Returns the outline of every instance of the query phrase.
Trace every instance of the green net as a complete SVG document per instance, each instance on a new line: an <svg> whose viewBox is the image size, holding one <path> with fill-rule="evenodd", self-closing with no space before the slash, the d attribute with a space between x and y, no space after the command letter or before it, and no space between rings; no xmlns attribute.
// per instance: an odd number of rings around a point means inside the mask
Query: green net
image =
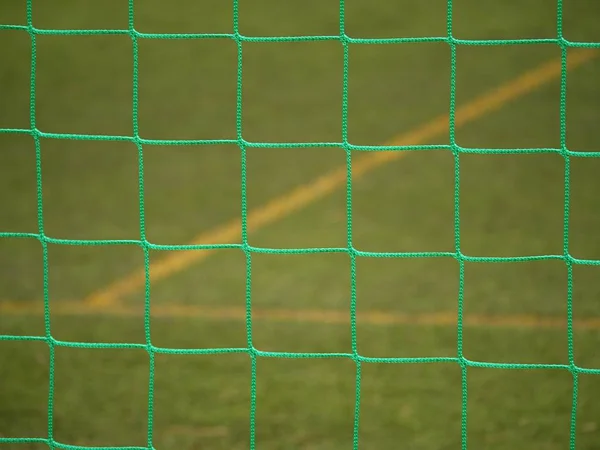
<svg viewBox="0 0 600 450"><path fill-rule="evenodd" d="M491 40L465 40L454 38L452 31L452 0L447 1L447 35L442 37L374 39L352 38L346 34L344 0L340 0L339 13L340 33L335 36L307 36L251 37L240 34L238 26L238 0L233 0L233 32L229 34L153 34L136 32L134 0L129 0L129 30L65 30L39 29L34 26L32 16L32 0L27 0L27 25L0 25L0 30L13 29L27 31L31 39L30 129L0 129L0 133L31 135L35 143L37 179L38 233L0 232L2 238L39 239L43 250L45 336L0 335L0 340L34 340L46 342L50 350L50 371L48 405L48 435L38 438L0 437L0 443L40 443L59 448L87 448L58 442L54 438L53 415L55 350L58 346L82 348L144 348L149 354L147 449L153 449L154 413L154 363L156 354L205 354L246 353L251 359L250 448L255 449L256 371L256 358L348 358L356 363L356 393L354 415L354 449L358 448L361 390L361 366L371 363L416 364L443 363L459 365L462 371L462 448L467 449L467 379L469 366L502 369L555 369L571 372L573 379L570 448L575 449L576 416L578 393L578 378L581 373L600 374L600 370L576 366L574 358L572 297L573 285L573 265L600 265L600 260L586 260L573 258L569 252L570 176L570 157L600 157L600 152L575 152L568 149L566 143L567 56L570 48L599 48L600 43L568 42L562 34L562 1L557 2L557 35L555 39ZM359 251L353 245L352 222L352 164L356 152L400 152L432 149L427 145L353 145L348 140L348 58L350 45L385 44L399 45L416 42L444 42L449 45L451 54L450 96L449 113L441 129L449 130L449 144L443 147L454 155L454 252L382 253ZM460 147L455 140L457 117L455 104L456 46L494 46L516 44L555 44L561 48L560 149L477 149ZM565 163L564 184L565 188L564 213L563 255L553 255L512 257L480 257L464 255L461 251L459 204L460 200L460 155L464 153L494 154L507 153L531 153L554 152L563 155ZM567 332L569 364L525 364L491 363L468 360L463 354L463 299L465 262L513 262L550 259L562 260L567 268L568 280L567 299ZM457 323L458 333L455 357L391 358L374 358L360 355L357 348L356 303L356 259L360 257L413 258L443 257L456 259L460 268ZM243 137L242 119L243 47L244 42L286 42L339 40L344 52L342 112L342 134L340 142L286 143L247 142ZM341 147L346 151L347 233L347 248L285 249L270 249L254 247L249 243L246 192L246 152L251 147ZM153 140L140 137L138 130L138 43L140 39L209 39L232 39L237 45L237 137L229 140ZM350 313L352 353L293 353L260 351L253 346L251 303L251 270L253 253L314 253L319 252L347 252L351 262L351 302ZM212 145L217 144L238 144L241 154L241 244L195 245L158 245L147 241L144 207L144 145ZM116 136L46 133L36 127L36 38L40 35L104 35L129 35L133 43L133 124L131 136ZM140 240L80 240L56 239L45 235L42 194L41 157L40 142L41 138L52 139L126 141L134 143L138 148ZM243 348L216 348L187 349L158 347L152 344L150 321L150 251L202 251L220 248L236 248L244 252L246 259L246 316L247 346ZM52 337L50 297L48 291L48 244L79 246L136 245L143 249L145 260L145 344L110 343L88 343L61 341Z"/></svg>

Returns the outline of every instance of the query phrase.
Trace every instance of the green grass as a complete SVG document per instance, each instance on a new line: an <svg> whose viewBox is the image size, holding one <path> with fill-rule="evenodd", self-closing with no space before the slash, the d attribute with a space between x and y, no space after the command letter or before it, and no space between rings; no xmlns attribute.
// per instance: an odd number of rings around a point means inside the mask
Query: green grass
<svg viewBox="0 0 600 450"><path fill-rule="evenodd" d="M564 159L558 154L460 155L461 251L470 256L561 255L563 251ZM243 44L242 136L250 142L341 142L343 51L338 41ZM147 139L236 139L237 50L233 40L139 40L139 132ZM138 154L130 142L42 139L43 223L48 237L70 239L139 239ZM129 36L37 36L36 122L42 132L132 135L132 45ZM359 250L377 252L454 252L454 159L445 149L412 153L370 173L353 185L353 246ZM87 349L58 346L55 350L54 440L81 446L147 446L149 357L143 348ZM251 359L244 353L220 355L156 354L153 445L158 449L244 449L249 443ZM408 324L378 325L365 320L370 311L398 314L458 314L459 264L452 258L357 258L357 352L366 357L456 357L457 326ZM351 45L349 50L348 137L352 144L380 144L449 110L450 49L445 43ZM349 358L287 359L257 358L256 449L344 449L353 447L356 366ZM461 446L461 369L456 363L362 364L359 448L457 449ZM144 146L145 220L148 241L158 244L185 244L199 233L241 216L240 153L236 145ZM253 320L253 346L260 351L351 353L350 310L350 259L347 254L252 254L252 310L334 310L348 313L347 323ZM569 447L573 378L566 370L518 370L474 367L468 368L468 448L561 450ZM567 323L567 268L560 259L517 263L465 262L464 315L560 317ZM0 437L48 437L49 348L44 342L0 340ZM457 144L471 148L560 148L559 79L457 130ZM219 250L205 261L152 284L151 306L183 305L238 310L246 306L246 260L241 250ZM136 246L83 247L48 244L48 291L52 305L76 300L144 265L143 252ZM557 9L552 2L454 0L454 36L463 39L555 38ZM347 161L342 148L249 148L247 154L247 194L249 211ZM0 243L0 298L34 306L39 314L0 314L0 336L44 336L42 247L36 239L1 238ZM464 356L475 362L569 364L566 330L530 327L505 328L490 326L464 328ZM458 46L455 97L459 106L559 54L559 47L548 45ZM363 38L446 36L446 1L396 2L346 0L346 33ZM331 195L248 236L251 246L266 248L347 247L346 192L340 188ZM0 232L37 232L36 162L33 138L0 132ZM240 32L247 36L339 35L339 2L316 0L299 3L243 0L239 4ZM135 2L135 28L146 33L232 33L232 3L181 1L169 9L158 0ZM0 30L0 128L29 128L30 37L24 30ZM600 259L600 213L597 207L599 158L571 158L570 255L582 259ZM185 349L247 347L245 318L168 318L152 314L151 341L157 347ZM122 299L140 313L136 318L107 312L97 315L51 315L51 336L63 342L145 343L142 291ZM567 148L577 151L600 151L598 133L600 60L596 59L568 75ZM38 28L127 28L127 2L64 1L54 4L33 0L33 22ZM600 375L579 374L576 449L595 449L600 438ZM573 266L573 319L600 317L600 266ZM572 41L598 41L599 8L590 2L564 0L564 34ZM600 369L599 331L574 327L574 358L579 367ZM8 1L0 3L0 24L25 24L24 2ZM0 450L39 450L47 445L0 443ZM426 143L447 146L450 137L439 134ZM151 261L164 255L152 250Z"/></svg>

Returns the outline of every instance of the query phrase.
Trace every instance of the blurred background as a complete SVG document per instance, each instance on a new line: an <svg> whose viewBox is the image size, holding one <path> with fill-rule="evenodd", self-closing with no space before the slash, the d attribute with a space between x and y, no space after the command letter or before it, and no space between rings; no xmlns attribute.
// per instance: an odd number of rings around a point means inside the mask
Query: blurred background
<svg viewBox="0 0 600 450"><path fill-rule="evenodd" d="M388 157L353 151L352 246L366 252L455 252L455 166L446 129L430 123L450 110L450 47L443 42L349 45L347 131L350 144L432 144L432 149ZM249 244L264 249L347 247L346 154L340 146L309 146L309 142L342 142L343 47L337 39L299 42L243 42L241 133L250 142L307 144L246 149L247 209L264 215L250 223ZM460 264L453 257L393 258L358 257L353 278L348 253L255 254L249 279L253 346L261 351L352 353L350 317L353 279L356 285L357 351L367 357L457 357ZM157 140L143 145L144 215L147 240L157 245L241 243L241 155L236 140L238 56L234 39L138 39L138 125L141 138ZM71 139L59 135L133 136L133 43L128 34L76 35L37 34L36 41L35 119L38 130L51 134L39 139L44 233L51 238L77 240L140 240L139 150L131 140ZM146 344L169 349L246 348L247 260L240 248L221 249L192 257L151 250L150 322L144 322L143 250L135 245L82 246L53 243L47 245L47 290L52 338L69 343ZM470 360L493 363L568 364L567 299L572 297L574 363L579 367L600 370L600 265L573 265L571 286L566 265L560 258L516 262L465 262L463 355ZM565 159L550 151L518 154L460 154L460 251L474 257L562 255L565 205ZM540 72L538 67L560 58L559 46L544 44L456 47L456 105L471 108L472 119L456 128L456 143L465 148L504 149L561 148L560 71ZM155 355L151 445L157 449L249 449L252 363L247 353L203 355L172 352ZM66 345L54 349L53 440L70 446L148 446L149 357L144 348L78 348ZM44 341L13 338L45 335L43 253L38 239L1 237L0 254L0 438L48 437L50 350ZM352 449L357 365L348 358L286 359L259 357L256 364L256 449ZM457 363L405 364L362 363L359 446L368 449L455 449L461 446L462 371ZM467 436L470 449L569 449L574 377L565 369L506 370L471 366L467 371ZM35 145L29 131L31 40L27 30L2 26L0 38L0 232L38 233L38 200ZM557 2L545 0L453 0L453 35L462 40L556 38ZM446 0L345 0L345 30L352 38L446 37ZM340 31L338 0L239 0L239 32L245 36L338 36ZM566 146L574 152L600 152L600 59L593 50L570 50L567 83ZM141 0L134 3L134 28L141 33L233 33L233 1ZM569 254L581 260L600 260L599 158L570 157ZM32 25L43 30L128 29L127 0L32 1ZM577 449L596 449L600 440L600 375L579 374L575 435ZM600 42L600 4L586 0L563 0L563 33L568 41ZM5 0L0 3L0 25L26 25L25 1ZM474 101L506 84L520 91L491 111ZM4 443L0 450L43 449L45 443ZM229 140L233 143L178 145L172 140ZM297 188L314 195L304 202L288 193ZM523 88L524 73L532 73L534 88Z"/></svg>

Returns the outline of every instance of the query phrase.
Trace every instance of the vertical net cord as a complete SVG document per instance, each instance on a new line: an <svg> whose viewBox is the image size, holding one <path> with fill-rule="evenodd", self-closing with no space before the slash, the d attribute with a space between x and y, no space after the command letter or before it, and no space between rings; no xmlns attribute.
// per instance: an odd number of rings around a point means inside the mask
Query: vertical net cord
<svg viewBox="0 0 600 450"><path fill-rule="evenodd" d="M35 151L36 173L37 216L38 228L38 235L42 248L44 317L45 339L49 347L49 368L47 414L47 441L51 446L54 442L54 419L55 365L55 341L51 334L51 325L49 295L48 246L44 230L43 207L42 166L40 135L36 125L36 67L37 57L36 34L33 26L32 11L32 0L26 0L26 20L28 31L31 41L30 84L30 129L34 141Z"/></svg>
<svg viewBox="0 0 600 450"><path fill-rule="evenodd" d="M447 0L447 41L450 47L450 93L448 121L449 140L454 160L454 226L455 256L459 264L459 275L457 317L457 361L461 368L461 450L466 450L468 445L468 430L467 426L468 408L467 363L463 353L463 335L464 287L464 258L461 252L460 239L460 149L456 142L456 51L457 43L453 36L453 0Z"/></svg>
<svg viewBox="0 0 600 450"><path fill-rule="evenodd" d="M361 391L361 362L357 346L356 303L356 252L353 246L352 227L352 150L348 138L348 89L349 67L349 39L345 31L345 0L340 0L339 9L339 25L340 39L343 49L342 109L342 147L346 154L346 204L347 226L347 248L350 259L350 323L352 358L356 365L354 418L353 425L353 449L358 450L359 444L360 405Z"/></svg>
<svg viewBox="0 0 600 450"><path fill-rule="evenodd" d="M242 246L245 256L245 263L246 269L245 286L246 329L247 351L251 360L250 400L249 423L249 445L251 450L256 449L256 406L257 394L256 390L257 382L257 352L253 345L252 329L251 258L251 250L248 240L247 185L247 149L242 134L242 95L243 91L242 70L242 44L243 40L239 30L239 0L233 0L233 37L236 43L237 49L236 105L236 136L237 144L240 150L241 184L241 238Z"/></svg>
<svg viewBox="0 0 600 450"><path fill-rule="evenodd" d="M569 369L573 378L572 401L570 423L570 450L576 450L576 425L578 390L578 369L575 363L574 357L572 300L573 288L573 270L571 257L569 253L570 188L570 158L566 141L566 132L567 72L568 45L563 35L563 7L562 0L557 0L557 38L561 51L560 107L560 149L565 161L564 187L563 255L567 270L567 332Z"/></svg>
<svg viewBox="0 0 600 450"><path fill-rule="evenodd" d="M151 291L149 243L146 237L146 227L144 193L144 162L143 147L139 133L139 123L138 119L139 113L139 65L138 36L134 26L134 0L128 0L128 32L132 41L132 59L133 63L132 86L132 120L133 140L136 146L138 154L138 175L140 239L144 257L144 323L145 345L149 358L149 369L147 411L147 448L153 450L154 418L154 395L155 373L155 351L151 339Z"/></svg>

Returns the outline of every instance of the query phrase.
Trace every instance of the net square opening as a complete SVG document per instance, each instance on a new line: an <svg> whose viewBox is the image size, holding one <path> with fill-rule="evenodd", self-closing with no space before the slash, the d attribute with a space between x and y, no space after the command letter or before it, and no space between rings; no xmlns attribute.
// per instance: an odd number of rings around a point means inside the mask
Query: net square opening
<svg viewBox="0 0 600 450"><path fill-rule="evenodd" d="M134 23L136 30L145 33L228 33L233 33L233 2L224 2L220 0L204 0L200 2L184 0L173 0L169 2L169 7L165 7L164 0L146 0L135 3Z"/></svg>
<svg viewBox="0 0 600 450"><path fill-rule="evenodd" d="M36 154L34 141L30 136L15 134L0 134L0 204L2 208L2 219L0 223L0 232L24 232L38 233L37 213L37 187Z"/></svg>
<svg viewBox="0 0 600 450"><path fill-rule="evenodd" d="M93 342L126 342L145 343L144 330L144 256L140 247L127 245L97 246L83 246L48 244L48 285L53 336L58 340Z"/></svg>
<svg viewBox="0 0 600 450"><path fill-rule="evenodd" d="M0 33L0 56L4 62L0 81L0 97L2 101L0 105L0 128L10 128L31 129L30 116L30 93L31 39L26 31L18 30L2 29ZM0 17L0 22L4 21Z"/></svg>
<svg viewBox="0 0 600 450"><path fill-rule="evenodd" d="M349 52L348 115L348 136L350 143L358 145L389 145L448 144L448 134L444 127L432 126L432 120L439 122L439 115L447 113L450 96L449 84L450 74L450 51L448 45L442 42L428 42L426 43L406 43L394 45L378 44L365 45L361 44L351 45Z"/></svg>
<svg viewBox="0 0 600 450"><path fill-rule="evenodd" d="M49 447L45 444L32 443L28 443L27 442L26 447L22 444L3 444L4 450L21 450L25 448L28 450L45 450Z"/></svg>
<svg viewBox="0 0 600 450"><path fill-rule="evenodd" d="M331 247L347 247L346 168L346 153L340 148L320 148L249 148L247 154L247 198L249 242L253 247L276 248Z"/></svg>
<svg viewBox="0 0 600 450"><path fill-rule="evenodd" d="M352 361L347 359L295 359L261 358L257 362L256 395L256 448L352 448L355 399L356 364Z"/></svg>
<svg viewBox="0 0 600 450"><path fill-rule="evenodd" d="M342 93L343 51L340 42L320 41L316 42L250 42L243 45L242 119L243 129L242 134L246 140L254 142L340 142L342 122Z"/></svg>
<svg viewBox="0 0 600 450"><path fill-rule="evenodd" d="M41 160L43 183L43 197L45 233L53 238L78 239L140 239L140 210L138 164L138 150L132 143L124 142L59 140L55 139L43 139L41 143Z"/></svg>
<svg viewBox="0 0 600 450"><path fill-rule="evenodd" d="M567 77L567 95L566 100L567 104L566 119L566 145L569 150L580 152L600 152L600 137L597 131L597 118L600 114L600 107L597 101L600 91L597 81L600 76L600 61L598 49L569 49L567 55L567 61L572 64L576 61L582 60L586 61L574 70L569 70ZM581 164L592 164L593 159L589 159Z"/></svg>
<svg viewBox="0 0 600 450"><path fill-rule="evenodd" d="M132 344L145 344L144 327L144 306L142 302L135 305L116 305L98 311L93 309L85 303L77 304L73 301L56 301L51 304L51 328L53 337L61 341L70 343L81 342L88 344L106 343L123 345Z"/></svg>
<svg viewBox="0 0 600 450"><path fill-rule="evenodd" d="M45 335L44 318L44 305L43 258L42 247L38 239L0 238L0 265L2 269L0 276L0 334L15 335L21 336L26 335L41 336Z"/></svg>
<svg viewBox="0 0 600 450"><path fill-rule="evenodd" d="M0 21L2 24L15 25L26 25L26 4L17 2L3 2L0 6ZM3 48L7 47L1 46Z"/></svg>
<svg viewBox="0 0 600 450"><path fill-rule="evenodd" d="M156 354L155 358L154 445L159 448L241 448L248 445L250 417L250 382L251 378L250 359L247 354L179 355Z"/></svg>
<svg viewBox="0 0 600 450"><path fill-rule="evenodd" d="M399 364L363 363L361 374L361 393L359 439L360 446L367 448L398 448L399 444L406 448L460 448L461 440L461 370L457 364Z"/></svg>
<svg viewBox="0 0 600 450"><path fill-rule="evenodd" d="M451 258L380 258L358 257L356 271L357 303L357 337L359 354L369 357L410 357L455 356L457 351L457 316L459 271L457 262Z"/></svg>
<svg viewBox="0 0 600 450"><path fill-rule="evenodd" d="M562 3L563 19L563 31L564 37L570 41L581 42L600 42L600 30L597 24L598 5L594 3L584 0L571 0Z"/></svg>
<svg viewBox="0 0 600 450"><path fill-rule="evenodd" d="M453 36L460 39L486 40L491 39L517 39L556 38L557 8L556 2L550 2L543 0L525 1L513 0L498 2L491 0L452 0Z"/></svg>
<svg viewBox="0 0 600 450"><path fill-rule="evenodd" d="M40 35L36 38L37 44L36 106L37 128L44 132L132 136L132 72L133 68L132 43L129 36L117 35L87 35L81 36L59 35Z"/></svg>
<svg viewBox="0 0 600 450"><path fill-rule="evenodd" d="M139 131L142 138L153 139L183 140L196 139L236 139L236 104L237 48L235 42L227 39L140 39L139 44Z"/></svg>
<svg viewBox="0 0 600 450"><path fill-rule="evenodd" d="M591 60L577 70L569 74L567 81L567 105L568 113L566 117L567 134L566 139L567 148L572 151L582 152L582 156L570 157L570 201L569 234L569 253L575 257L582 259L600 259L600 241L596 231L600 225L600 217L593 192L597 190L598 184L596 177L597 172L600 168L600 158L591 156L589 152L600 152L600 141L597 131L597 123L595 119L600 111L595 101L597 85L596 81L600 72L600 65L597 60ZM595 53L593 50L581 50L581 57L593 57ZM574 54L570 51L569 58Z"/></svg>
<svg viewBox="0 0 600 450"><path fill-rule="evenodd" d="M558 46L551 44L532 45L458 46L456 53L456 143L461 147L507 149L538 148L560 148L560 81L561 69L560 62L561 52Z"/></svg>
<svg viewBox="0 0 600 450"><path fill-rule="evenodd" d="M557 260L502 263L465 263L464 288L464 351L467 358L479 361L498 361L508 363L533 363L568 364L567 341L565 332L567 321L567 269L563 261Z"/></svg>
<svg viewBox="0 0 600 450"><path fill-rule="evenodd" d="M275 0L239 0L239 23L240 33L247 36L320 36L324 35L333 36L339 36L339 2L327 0L305 0L301 2L282 2Z"/></svg>
<svg viewBox="0 0 600 450"><path fill-rule="evenodd" d="M564 182L565 161L561 155L548 153L511 155L465 154L460 155L460 235L462 252L470 256L489 256L506 257L563 254Z"/></svg>
<svg viewBox="0 0 600 450"><path fill-rule="evenodd" d="M150 251L150 280L151 284L150 301L152 341L155 346L168 348L223 348L230 347L247 348L246 329L246 258L243 252L237 249L222 249L217 251L205 250L183 251Z"/></svg>
<svg viewBox="0 0 600 450"><path fill-rule="evenodd" d="M48 421L48 390L49 368L49 351L46 342L22 341L10 341L0 340L0 377L2 381L0 385L0 436L7 438L36 438L47 435Z"/></svg>
<svg viewBox="0 0 600 450"><path fill-rule="evenodd" d="M571 374L565 370L506 370L495 368L469 368L467 376L468 396L468 447L492 449L520 448L524 446L530 448L567 448L569 444L569 436L573 380Z"/></svg>
<svg viewBox="0 0 600 450"><path fill-rule="evenodd" d="M252 254L252 289L251 293L253 344L255 348L264 351L297 352L320 352L324 353L339 352L351 352L350 314L350 262L347 254L314 253L310 254Z"/></svg>
<svg viewBox="0 0 600 450"><path fill-rule="evenodd" d="M417 37L437 37L446 36L446 26L447 0L431 0L426 3L418 0L412 0L404 1L400 4L383 0L373 0L366 2L359 0L346 0L345 5L345 19L346 33L353 38L394 38Z"/></svg>
<svg viewBox="0 0 600 450"><path fill-rule="evenodd" d="M576 419L576 443L577 447L586 448L593 448L598 443L598 434L600 430L600 408L596 400L600 394L600 376L597 374L578 374L578 393Z"/></svg>
<svg viewBox="0 0 600 450"><path fill-rule="evenodd" d="M388 151L383 154L388 160L381 160L382 153L354 153L353 166L352 206L353 244L358 250L376 252L451 252L455 251L454 236L454 159L452 153L447 150L405 152ZM367 172L365 168L372 169L372 173ZM374 168L373 161L379 166Z"/></svg>
<svg viewBox="0 0 600 450"><path fill-rule="evenodd" d="M32 13L34 26L39 28L60 30L69 29L117 29L124 30L128 29L128 3L120 0L105 0L100 2L93 0L59 0L52 2L33 2Z"/></svg>
<svg viewBox="0 0 600 450"><path fill-rule="evenodd" d="M600 266L582 265L573 265L572 295L573 321L573 339L575 363L580 367L600 369L600 355L598 351L600 347L600 336L598 332L600 328L600 303L598 299L600 295L600 285L598 281L600 277Z"/></svg>
<svg viewBox="0 0 600 450"><path fill-rule="evenodd" d="M188 244L192 242L206 244L229 244L241 242L241 223L236 226L235 221L240 222L241 212L241 157L239 148L234 145L166 146L144 145L144 195L148 240L155 244L173 245Z"/></svg>
<svg viewBox="0 0 600 450"><path fill-rule="evenodd" d="M596 158L570 157L570 183L569 236L569 253L574 257L579 259L600 260L600 235L598 231L600 227L600 210L598 206L598 192L600 188L600 182L598 175L600 168L600 157Z"/></svg>
<svg viewBox="0 0 600 450"><path fill-rule="evenodd" d="M54 439L59 442L79 446L134 446L143 447L147 446L149 379L149 358L145 349L94 349L57 347L55 351L54 412Z"/></svg>

